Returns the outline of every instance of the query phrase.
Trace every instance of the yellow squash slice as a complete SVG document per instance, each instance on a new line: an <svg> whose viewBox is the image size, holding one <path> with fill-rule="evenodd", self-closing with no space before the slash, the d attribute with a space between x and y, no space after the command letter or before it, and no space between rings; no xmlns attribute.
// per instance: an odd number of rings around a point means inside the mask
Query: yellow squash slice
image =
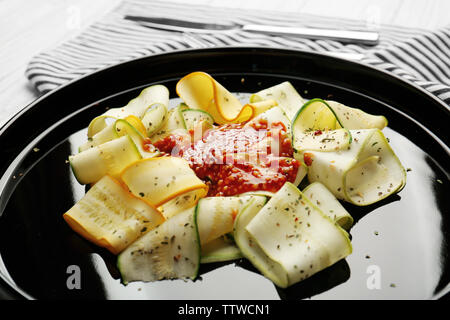
<svg viewBox="0 0 450 320"><path fill-rule="evenodd" d="M218 124L233 123L248 121L256 115L265 111L277 103L273 100L257 103L251 103L243 105L237 98L211 76L203 72L194 72L185 76L177 83L176 90L181 99L192 109L199 109L208 112Z"/></svg>
<svg viewBox="0 0 450 320"><path fill-rule="evenodd" d="M64 219L72 229L86 239L99 246L106 248L114 254L118 254L139 237L163 222L164 218L158 210L148 203L131 195L118 181L109 176L104 176L70 209L63 216Z"/></svg>
<svg viewBox="0 0 450 320"><path fill-rule="evenodd" d="M183 194L196 190L196 200L206 196L208 189L205 183L198 178L190 167L187 161L181 158L167 156L169 157L161 157L145 159L135 162L124 169L121 175L121 179L135 196L143 198L157 207L161 206L173 199Z"/></svg>

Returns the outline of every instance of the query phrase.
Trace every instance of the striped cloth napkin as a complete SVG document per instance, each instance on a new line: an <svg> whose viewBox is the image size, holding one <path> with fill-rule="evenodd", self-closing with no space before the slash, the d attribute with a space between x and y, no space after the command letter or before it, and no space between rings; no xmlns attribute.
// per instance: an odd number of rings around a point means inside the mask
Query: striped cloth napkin
<svg viewBox="0 0 450 320"><path fill-rule="evenodd" d="M134 58L176 50L211 47L241 45L299 49L324 53L329 52L357 53L363 55L363 62L390 72L424 88L450 105L450 27L433 32L422 30L381 25L376 28L380 33L380 43L376 46L366 46L351 44L344 44L330 40L312 40L293 37L265 35L236 30L232 32L211 34L202 34L182 33L151 29L136 22L124 19L124 15L147 15L176 18L191 21L245 24L267 24L285 26L332 28L355 30L366 27L363 22L281 12L249 11L226 8L219 8L153 1L126 0L99 21L90 26L76 37L46 52L40 53L31 60L26 71L27 78L39 92L45 93L73 79L105 67Z"/></svg>

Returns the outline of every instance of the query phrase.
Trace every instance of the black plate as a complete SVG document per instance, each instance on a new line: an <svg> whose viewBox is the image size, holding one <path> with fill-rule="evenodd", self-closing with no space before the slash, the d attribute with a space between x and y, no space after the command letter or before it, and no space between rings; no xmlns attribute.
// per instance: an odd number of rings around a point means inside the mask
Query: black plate
<svg viewBox="0 0 450 320"><path fill-rule="evenodd" d="M314 53L264 48L246 48L240 47L184 51L147 57L120 64L89 75L51 92L25 108L1 129L0 189L0 297L5 298L69 299L303 299L433 299L443 297L450 289L450 259L448 255L450 239L449 172L450 160L448 127L450 114L447 106L426 92L391 75L364 65ZM358 106L371 113L386 115L390 125L384 131L405 167L410 168L405 189L381 203L363 208L347 206L356 221L351 233L354 252L344 260L304 281L285 290L277 288L243 260L224 264L203 265L200 279L194 282L168 281L153 283L133 283L124 287L120 282L113 256L84 240L68 228L61 216L84 194L84 188L76 183L65 160L85 138L86 127L91 119L108 108L123 105L146 86L157 83L166 85L175 99L174 87L179 78L191 72L201 70L209 73L231 91L249 94L289 79L305 98L318 97L337 100L351 106ZM71 288L73 265L80 270L80 288Z"/></svg>

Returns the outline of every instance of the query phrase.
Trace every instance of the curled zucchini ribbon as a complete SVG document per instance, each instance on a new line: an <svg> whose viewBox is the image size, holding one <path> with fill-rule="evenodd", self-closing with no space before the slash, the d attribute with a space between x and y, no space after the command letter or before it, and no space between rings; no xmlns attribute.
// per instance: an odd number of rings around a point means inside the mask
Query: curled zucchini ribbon
<svg viewBox="0 0 450 320"><path fill-rule="evenodd" d="M215 121L213 117L207 112L203 110L195 109L186 109L181 111L182 113L186 129L188 132L192 132L194 137L194 141L200 140L204 134L207 130L212 129Z"/></svg>
<svg viewBox="0 0 450 320"><path fill-rule="evenodd" d="M137 240L128 247L118 256L117 263L124 284L134 281L143 281L147 282L165 279L195 279L198 273L200 262L200 243L198 235L196 211L194 206L183 211L172 217Z"/></svg>
<svg viewBox="0 0 450 320"><path fill-rule="evenodd" d="M313 182L317 181L323 184L338 198L359 206L365 206L381 200L392 194L401 190L406 183L406 172L399 160L391 148L382 132L378 129L365 129L361 130L351 130L353 141L348 148L330 152L325 152L309 150L303 154L309 159L308 174L308 181Z"/></svg>
<svg viewBox="0 0 450 320"><path fill-rule="evenodd" d="M342 127L346 128L350 130L357 129L367 129L376 128L380 130L384 129L388 123L386 117L379 115L373 115L365 112L357 108L352 108L340 103L331 100L327 100L326 103L333 111L339 119Z"/></svg>
<svg viewBox="0 0 450 320"><path fill-rule="evenodd" d="M286 114L281 107L275 106L258 115L247 123L245 126L249 126L257 123L261 120L267 121L270 126L274 124L281 123L285 127L286 131L288 137L292 140L291 127L291 123L289 119Z"/></svg>
<svg viewBox="0 0 450 320"><path fill-rule="evenodd" d="M200 199L197 204L179 212L134 242L119 255L117 264L124 283L135 281L155 281L165 279L195 279L198 273L199 264L232 260L242 257L241 252L229 235L233 230L235 218L249 202L259 203L261 208L266 201L266 197L256 196L244 196L242 197L213 197Z"/></svg>
<svg viewBox="0 0 450 320"><path fill-rule="evenodd" d="M236 123L247 121L268 109L277 103L273 100L264 101L257 103L249 103L244 105L230 92L210 75L203 72L193 72L180 79L176 86L176 92L185 103L192 109L197 109L207 111L214 119L217 124Z"/></svg>
<svg viewBox="0 0 450 320"><path fill-rule="evenodd" d="M254 198L261 198L262 201L265 201L265 197L261 196L231 196L229 197L209 197L201 199L198 203L197 210L199 225L199 230L200 240L203 245L215 240L233 231L234 220L241 210L246 206L248 202Z"/></svg>
<svg viewBox="0 0 450 320"><path fill-rule="evenodd" d="M343 128L339 119L327 103L321 99L312 99L304 104L298 111L294 117L292 126L293 146L297 153L307 150L329 151L342 149L348 147L352 140L351 134L348 129Z"/></svg>
<svg viewBox="0 0 450 320"><path fill-rule="evenodd" d="M164 124L167 117L168 110L166 105L162 103L155 103L148 108L145 112L141 119L141 123L142 123L145 129L146 137L150 137L161 129Z"/></svg>
<svg viewBox="0 0 450 320"><path fill-rule="evenodd" d="M167 108L169 96L168 88L161 85L154 85L143 90L140 95L121 108L113 108L92 120L88 128L88 141L79 147L79 153L68 157L71 167L78 181L82 184L91 184L96 182L106 174L117 177L127 165L142 158L150 158L160 155L158 149L150 150L144 149L144 140L163 126L167 117Z"/></svg>
<svg viewBox="0 0 450 320"><path fill-rule="evenodd" d="M250 205L240 213L235 222L234 233L235 240L243 255L266 277L280 287L285 288L305 279L344 258L352 252L352 246L347 232L326 215L306 197L292 184L288 182L261 208Z"/></svg>
<svg viewBox="0 0 450 320"><path fill-rule="evenodd" d="M143 149L144 140L147 136L146 129L143 125L142 121L138 118L134 116L128 116L127 118L115 120L114 122L106 127L95 135L84 144L79 147L79 151L82 152L94 147L100 145L104 143L118 138L122 136L126 135L130 136L139 152L143 158L147 158L157 156L160 154L157 150L151 152Z"/></svg>
<svg viewBox="0 0 450 320"><path fill-rule="evenodd" d="M201 246L201 263L208 263L222 261L234 260L242 257L240 250L234 243L234 239L230 236L233 232L234 222L237 215L247 206L249 202L257 199L257 203L266 203L266 197L262 196L248 196L214 197L209 197L201 199L198 203L196 208L199 234Z"/></svg>
<svg viewBox="0 0 450 320"><path fill-rule="evenodd" d="M176 132L180 134L188 134L182 111L189 108L184 104L179 104L178 106L171 109L167 111L167 112L162 118L163 123L159 127L158 129L153 132L148 136L151 142L153 143L166 137ZM154 123L150 121L148 124L150 127L150 124L154 125ZM144 124L146 121L144 119Z"/></svg>
<svg viewBox="0 0 450 320"><path fill-rule="evenodd" d="M350 108L334 102L328 102L321 99L312 99L304 104L297 113L293 121L292 129L295 158L300 159L308 165L308 180L312 182L319 181L338 198L362 206L372 204L400 190L406 182L405 170L389 145L382 132L377 128L383 128L388 123L384 117L370 115L358 109ZM350 130L346 126L360 128Z"/></svg>
<svg viewBox="0 0 450 320"><path fill-rule="evenodd" d="M149 158L158 156L160 154L158 150L144 150L144 137L140 131L134 127L139 125L140 119L127 119L134 122L135 126L131 125L129 121L122 119L118 119L98 133L91 139L79 148L80 152L77 154L69 156L69 161L75 176L80 184L86 184L95 183L106 174L117 177L126 166L142 158Z"/></svg>
<svg viewBox="0 0 450 320"><path fill-rule="evenodd" d="M90 148L77 154L69 156L69 162L75 177L80 184L91 184L98 181L107 174L117 178L126 166L142 158L135 144L128 134L121 137Z"/></svg>
<svg viewBox="0 0 450 320"><path fill-rule="evenodd" d="M350 214L335 197L321 182L315 182L308 185L302 192L304 196L305 196L315 205L326 215L344 229L349 230L353 224L354 221L352 216Z"/></svg>
<svg viewBox="0 0 450 320"><path fill-rule="evenodd" d="M164 85L154 85L144 89L139 96L129 101L126 106L117 108L112 108L101 115L93 119L89 125L88 130L88 137L92 137L107 126L107 119L124 119L129 116L132 115L140 119L142 118L148 108L155 104L161 104L167 107L169 99L169 91Z"/></svg>
<svg viewBox="0 0 450 320"><path fill-rule="evenodd" d="M216 239L208 243L201 246L201 256L200 263L202 264L219 262L223 262L243 258L243 256L240 250L235 243L232 237L228 234Z"/></svg>
<svg viewBox="0 0 450 320"><path fill-rule="evenodd" d="M261 102L267 100L275 100L277 104L284 112L291 122L297 112L305 102L304 100L288 80L272 87L265 89L251 95L250 98L250 103L256 103Z"/></svg>
<svg viewBox="0 0 450 320"><path fill-rule="evenodd" d="M314 101L321 101L324 107L326 107L333 112L338 121L335 128L345 128L350 130L355 129L362 129L377 128L381 130L387 126L387 119L383 116L369 114L357 108L352 108L338 102L330 100L312 99ZM278 106L283 109L290 121L294 122L294 120L301 109L308 103L297 91L289 81L284 82L265 89L251 95L250 99L250 103L260 102L266 100L275 100ZM326 111L322 114L332 122L333 117L326 116Z"/></svg>

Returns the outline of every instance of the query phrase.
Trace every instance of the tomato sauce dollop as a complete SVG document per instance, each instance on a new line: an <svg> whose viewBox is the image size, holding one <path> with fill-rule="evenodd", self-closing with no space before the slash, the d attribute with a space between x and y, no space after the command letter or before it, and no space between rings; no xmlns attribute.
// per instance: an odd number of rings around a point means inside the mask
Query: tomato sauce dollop
<svg viewBox="0 0 450 320"><path fill-rule="evenodd" d="M199 178L209 186L208 196L231 196L250 191L260 190L274 192L278 191L287 181L294 182L300 165L299 161L293 159L293 148L285 127L281 122L269 124L266 120L259 120L259 122L227 124L213 128L201 135L202 138L196 141L187 143L185 137L172 134L152 144L166 155L182 157L189 162L190 166Z"/></svg>

